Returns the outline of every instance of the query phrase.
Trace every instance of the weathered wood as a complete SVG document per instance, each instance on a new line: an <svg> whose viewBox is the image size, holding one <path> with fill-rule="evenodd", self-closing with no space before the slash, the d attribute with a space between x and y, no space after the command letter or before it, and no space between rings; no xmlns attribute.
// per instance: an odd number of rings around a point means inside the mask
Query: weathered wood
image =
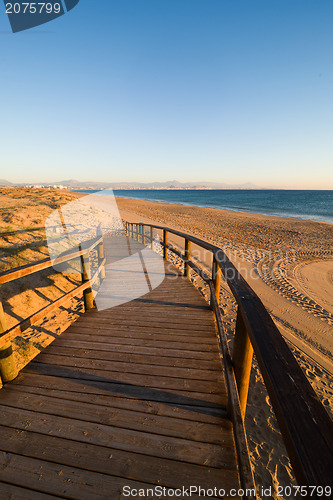
<svg viewBox="0 0 333 500"><path fill-rule="evenodd" d="M27 500L31 500L33 497L33 500L52 500L59 499L60 497L43 493L41 493L38 491L30 489L28 490L19 486L14 486L16 485L0 482L0 497L4 499Z"/></svg>
<svg viewBox="0 0 333 500"><path fill-rule="evenodd" d="M54 436L76 441L98 445L150 456L200 465L204 463L208 467L212 467L236 470L236 462L233 447L195 441L163 435L163 446L161 446L161 435L124 428L75 419L70 416L63 417L30 410L19 409L3 405L2 412L2 418L6 420L6 427L22 430L26 430L28 421L30 431ZM40 444L44 443L41 438Z"/></svg>
<svg viewBox="0 0 333 500"><path fill-rule="evenodd" d="M32 493L36 490L41 493L51 494L61 498L69 498L73 500L104 500L107 498L114 500L122 500L124 497L122 492L125 485L136 489L149 487L149 484L111 475L103 474L81 468L64 465L60 462L40 460L16 454L11 454L10 460L6 460L6 456L3 456L3 461L0 468L0 481L24 488L31 495L24 498L31 500L35 499ZM109 452L109 461L113 457Z"/></svg>
<svg viewBox="0 0 333 500"><path fill-rule="evenodd" d="M212 272L212 277L214 285L215 294L217 301L218 305L219 303L220 292L221 284L221 268L214 255L213 257Z"/></svg>
<svg viewBox="0 0 333 500"><path fill-rule="evenodd" d="M113 407L72 400L61 397L56 398L48 395L33 394L31 393L6 390L2 400L2 406L8 407L25 410L33 408L35 412L61 417L70 417L77 420L127 429L165 436L174 437L194 441L220 445L226 447L233 448L232 423L226 419L218 419L217 423L200 422L156 414L151 414L133 409L133 404L130 409Z"/></svg>
<svg viewBox="0 0 333 500"><path fill-rule="evenodd" d="M206 352L216 352L216 342L212 343L204 343L200 344L196 343L182 342L144 339L134 338L127 338L107 336L104 335L100 336L94 333L86 334L82 333L78 334L67 332L66 337L67 340L77 340L89 342L102 343L105 345L126 345L131 346L135 349L137 347L149 347L161 349L161 355L164 350L180 350Z"/></svg>
<svg viewBox="0 0 333 500"><path fill-rule="evenodd" d="M24 394L41 395L56 398L56 400L65 400L81 402L101 406L107 408L116 408L145 413L152 415L167 416L184 421L184 425L190 420L191 422L216 424L225 429L232 423L226 417L226 410L221 407L199 407L194 405L178 404L170 404L170 402L163 402L134 398L118 397L117 394L110 395L102 394L95 394L91 391L86 391L79 385L64 379L59 378L59 387L55 388L50 386L50 377L41 376L25 373L24 378L21 379L19 386L14 383L10 385L10 390Z"/></svg>
<svg viewBox="0 0 333 500"><path fill-rule="evenodd" d="M164 366L169 367L198 368L202 370L217 372L221 373L221 364L219 359L216 355L216 359L205 359L185 358L169 357L154 355L137 354L136 352L129 353L117 351L117 352L101 350L96 350L93 345L91 348L80 348L72 346L69 347L57 344L52 346L52 353L70 358L71 357L81 357L87 359L96 359L128 363L132 363L162 367Z"/></svg>
<svg viewBox="0 0 333 500"><path fill-rule="evenodd" d="M185 242L185 265L184 274L189 280L190 278L190 269L189 262L191 258L191 243L186 237Z"/></svg>
<svg viewBox="0 0 333 500"><path fill-rule="evenodd" d="M224 381L220 381L194 380L190 378L186 379L169 376L161 376L157 377L153 375L149 375L126 372L113 371L106 369L82 368L79 366L73 366L69 368L59 365L54 361L52 365L34 361L25 369L31 373L36 373L54 376L68 377L68 376L82 380L99 381L104 381L111 380L114 382L120 382L133 385L149 387L156 389L167 389L194 392L199 392L202 394L226 395L226 390Z"/></svg>
<svg viewBox="0 0 333 500"><path fill-rule="evenodd" d="M97 245L98 259L98 263L100 267L101 265L100 276L100 280L104 280L105 278L105 267L103 263L104 259L104 247L102 233L101 225L100 223L97 229L97 235L96 233L97 238L101 239L102 241ZM127 226L126 229L127 231Z"/></svg>
<svg viewBox="0 0 333 500"><path fill-rule="evenodd" d="M241 409L243 417L245 417L251 370L252 366L253 352L253 348L245 327L240 310L238 310L236 324L233 352L232 356L238 391Z"/></svg>
<svg viewBox="0 0 333 500"><path fill-rule="evenodd" d="M202 322L194 323L192 314L191 321L187 322L186 314L183 318L178 318L178 320L173 326L170 322L170 315L164 316L158 321L147 314L142 318L128 320L127 327L139 328L140 327L148 329L160 326L159 332L170 330L175 332L175 334L184 332L207 331L207 323ZM126 327L123 320L126 310L124 310L123 316L117 314L114 318L111 316L103 321L91 318L85 323L89 328L94 326L104 328L105 325L105 332L110 328L117 327ZM74 323L73 328L79 326L82 322ZM154 310L150 313L154 315ZM159 314L158 310L155 314Z"/></svg>
<svg viewBox="0 0 333 500"><path fill-rule="evenodd" d="M166 261L168 257L168 247L167 249L168 241L168 231L164 229L163 230L163 256Z"/></svg>
<svg viewBox="0 0 333 500"><path fill-rule="evenodd" d="M91 270L90 268L89 253L86 258L86 259L82 256L81 255L82 277L82 284L84 285L88 284L88 286L84 288L83 293L83 297L85 309L87 311L95 306L94 305L94 297L92 289L90 284L91 276Z"/></svg>
<svg viewBox="0 0 333 500"><path fill-rule="evenodd" d="M126 370L127 373L148 375L160 377L161 376L168 376L178 378L185 378L189 380L212 381L214 382L223 380L223 375L221 371L219 372L208 370L202 370L198 367L192 368L187 368L167 366L162 366L139 363L130 362L112 361L107 359L74 357L74 356L69 357L53 353L49 354L46 352L38 356L38 362L65 367L69 367L90 368L96 370L104 370L122 373Z"/></svg>
<svg viewBox="0 0 333 500"><path fill-rule="evenodd" d="M190 342L194 344L196 343L201 345L203 342L216 345L216 338L203 329L198 331L192 330L193 334L192 336L188 330L181 330L177 331L175 336L173 329L159 329L158 327L140 328L133 327L133 328L120 327L118 328L113 325L109 326L105 325L97 325L94 329L94 333L91 333L93 322L89 325L81 323L75 324L66 332L77 334L88 334L108 337L108 339L111 335L114 340L115 338L142 339L179 342Z"/></svg>
<svg viewBox="0 0 333 500"><path fill-rule="evenodd" d="M210 282L211 300L217 325L221 353L228 392L228 409L232 418L234 435L237 452L241 485L243 489L248 490L255 489L254 480L251 464L249 458L248 445L245 431L243 418L236 380L228 344L225 332L223 326L221 314L213 282ZM255 498L256 495L248 495L248 498Z"/></svg>
<svg viewBox="0 0 333 500"><path fill-rule="evenodd" d="M78 296L88 287L94 284L99 275L100 267L95 273L92 279L76 287L71 291L66 294L50 304L13 327L7 330L7 332L0 336L0 347L11 341L16 337L48 315L59 308L72 298ZM104 260L101 265L104 265L105 260Z"/></svg>
<svg viewBox="0 0 333 500"><path fill-rule="evenodd" d="M152 347L146 347L136 346L134 352L151 356L155 355L159 356L175 358L187 358L199 360L203 359L206 360L214 360L218 359L217 354L213 351L207 351L203 352L198 350L194 351L185 349L165 349L161 350L160 348ZM85 341L69 339L67 341L66 336L63 336L62 341L62 345L68 347L93 349L98 350L106 350L110 348L110 344L101 342L95 343L92 341ZM126 353L133 353L133 347L128 345L113 344L111 349L115 352Z"/></svg>
<svg viewBox="0 0 333 500"><path fill-rule="evenodd" d="M24 449L24 455L36 459L44 458L50 462L54 462L55 457L61 457L61 463L72 468L73 456L77 457L77 466L84 470L89 470L93 466L95 472L126 478L130 475L131 480L148 481L154 484L161 484L168 487L177 488L183 485L188 488L192 484L194 475L201 485L207 484L207 474L216 487L223 488L232 488L235 481L235 472L219 470L210 467L205 471L198 465L182 463L180 468L179 463L165 459L136 454L103 446L97 447L92 444L83 444L79 442L71 441L69 449L67 440L57 437L43 436L43 450L40 450L38 442L40 438L37 433L21 431L19 435L13 430L7 429L11 445L11 453L21 453ZM4 428L0 427L0 442L5 433ZM88 456L96 457L92 465ZM128 471L128 463L132 465ZM112 460L109 459L112 454Z"/></svg>
<svg viewBox="0 0 333 500"><path fill-rule="evenodd" d="M152 250L153 248L153 229L154 228L150 227L150 239L151 243L150 246Z"/></svg>
<svg viewBox="0 0 333 500"><path fill-rule="evenodd" d="M177 389L160 390L155 388L146 387L104 380L97 381L88 379L80 380L79 372L74 376L73 370L63 370L63 376L58 372L58 376L44 375L36 370L31 372L26 369L22 374L11 383L21 387L26 385L30 386L43 387L51 390L60 388L64 391L96 395L106 398L120 398L150 401L170 405L176 405L181 408L186 407L193 407L194 412L205 413L213 409L220 413L224 418L226 414L227 394L210 394Z"/></svg>
<svg viewBox="0 0 333 500"><path fill-rule="evenodd" d="M11 342L8 342L0 346L0 388L2 387L2 383L6 383L13 380L18 376L18 372L14 356ZM2 303L0 300L0 339L7 330L6 320L3 309Z"/></svg>
<svg viewBox="0 0 333 500"><path fill-rule="evenodd" d="M82 244L82 249L78 251L77 250L65 252L59 257L53 260L49 258L44 259L32 264L27 264L11 270L4 271L0 273L0 284L4 284L13 281L22 277L30 275L36 273L40 271L69 261L78 258L83 255L84 255L94 248L100 241L95 239L94 240L90 240Z"/></svg>

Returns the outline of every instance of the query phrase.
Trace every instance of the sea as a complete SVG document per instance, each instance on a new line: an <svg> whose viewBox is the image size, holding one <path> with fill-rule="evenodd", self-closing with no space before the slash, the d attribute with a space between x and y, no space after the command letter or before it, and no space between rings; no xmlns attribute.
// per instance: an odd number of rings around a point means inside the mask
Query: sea
<svg viewBox="0 0 333 500"><path fill-rule="evenodd" d="M252 212L266 215L270 215L333 223L333 190L239 190L235 189L211 190L174 190L170 189L164 190L113 190L115 196L133 199L156 201L184 205L224 209L235 211ZM93 191L82 190L77 192L93 193Z"/></svg>

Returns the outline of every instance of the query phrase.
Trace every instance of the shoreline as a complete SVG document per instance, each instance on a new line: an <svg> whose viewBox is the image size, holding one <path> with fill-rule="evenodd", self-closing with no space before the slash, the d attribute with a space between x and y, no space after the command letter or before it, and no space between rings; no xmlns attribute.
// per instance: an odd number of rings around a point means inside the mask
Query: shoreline
<svg viewBox="0 0 333 500"><path fill-rule="evenodd" d="M153 202L169 205L176 205L188 207L199 208L208 208L214 210L220 210L226 212L230 212L234 213L245 214L256 217L257 216L261 216L280 219L284 219L298 221L323 224L328 224L333 226L333 222L317 220L304 218L297 216L291 216L275 214L271 214L260 212L255 212L244 209L223 208L215 206L209 205L203 205L170 201L151 199L131 197L122 197L117 194L115 197L117 199ZM74 192L70 193L78 194Z"/></svg>
<svg viewBox="0 0 333 500"><path fill-rule="evenodd" d="M142 198L135 196L121 196L120 192L121 190L112 190L116 198L161 203L184 206L191 206L199 208L208 208L246 214L259 215L263 215L269 217L275 217L313 222L328 224L333 225L333 214L331 217L332 220L324 220L306 217L298 214L292 215L288 215L277 212L275 213L269 213L266 211L259 211L257 212L247 208L239 207L235 208L231 207L225 207L208 204L193 203L178 201L169 201L161 199L147 198ZM71 191L72 194L77 195L75 194L87 195L102 192L100 191L93 191L89 192L81 191ZM297 190L300 192L306 192L309 190ZM151 190L155 192L159 190ZM178 192L182 190L174 190ZM184 190L184 192L188 192L188 190ZM223 192L227 190L219 190ZM270 190L274 192L278 190ZM312 190L315 192L318 190Z"/></svg>

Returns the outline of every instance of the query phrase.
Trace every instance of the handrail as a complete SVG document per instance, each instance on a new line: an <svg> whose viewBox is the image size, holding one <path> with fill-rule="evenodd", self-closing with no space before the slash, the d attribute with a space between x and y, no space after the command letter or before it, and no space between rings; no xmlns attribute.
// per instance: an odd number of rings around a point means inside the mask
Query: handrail
<svg viewBox="0 0 333 500"><path fill-rule="evenodd" d="M92 286L96 281L101 272L101 270L105 264L105 258L101 263L91 279L84 282L51 303L24 320L14 326L6 331L0 338L0 348L5 344L11 341L16 337L35 324L43 318L48 314L59 308L69 300L83 292Z"/></svg>
<svg viewBox="0 0 333 500"><path fill-rule="evenodd" d="M216 294L212 280L210 280L209 284L211 295L211 300L212 308L214 312L218 331L218 335L219 347L221 352L227 389L229 398L229 402L228 409L233 423L234 435L240 474L240 480L242 488L249 491L253 489L254 479L249 457L248 444L244 426L242 412L238 393L236 380L231 356L225 332L223 326L221 314Z"/></svg>
<svg viewBox="0 0 333 500"><path fill-rule="evenodd" d="M0 273L0 284L8 283L22 277L31 275L48 268L77 258L81 259L82 272L81 275L82 283L56 300L41 309L8 330L1 302L0 304L0 389L2 386L2 382L8 382L14 379L18 373L13 355L13 351L11 341L16 337L35 324L44 317L60 307L70 299L82 293L83 297L85 310L91 309L94 305L94 298L92 290L92 286L99 276L102 281L105 276L105 267L106 259L104 258L103 241L103 237L98 226L96 238L88 240L79 245L79 249L65 252L59 257L53 260L49 258L8 271ZM91 278L89 258L84 260L84 256L89 255L90 251L97 247L98 263L98 267L93 276Z"/></svg>
<svg viewBox="0 0 333 500"><path fill-rule="evenodd" d="M22 277L30 275L40 271L82 256L88 253L104 240L101 236L100 238L96 239L92 239L85 241L82 249L78 250L70 250L64 253L59 257L52 260L49 257L39 261L28 264L6 271L0 272L0 284L4 284L13 281Z"/></svg>
<svg viewBox="0 0 333 500"><path fill-rule="evenodd" d="M185 242L185 254L180 256L185 263L185 274L188 274L188 266L197 271L196 266L190 261L189 241L211 252L213 257L212 279L208 281L211 293L211 305L214 311L220 336L222 326L218 303L219 287L219 275L221 271L238 304L238 312L237 316L232 364L237 386L240 407L243 419L245 414L252 361L252 354L254 350L290 459L298 484L310 487L333 486L333 423L309 382L262 302L234 265L230 261L222 249L191 235L163 226L149 224L125 222L128 233L138 236L145 232L145 227L163 231L163 239L161 243L164 249L164 255L168 251L173 251L173 247L168 242L168 233L183 238ZM134 230L134 226L141 227L141 232ZM226 374L230 372L231 367L227 366ZM229 398L232 391L229 385ZM231 406L235 405L235 401L231 401ZM150 239L148 235L144 237Z"/></svg>

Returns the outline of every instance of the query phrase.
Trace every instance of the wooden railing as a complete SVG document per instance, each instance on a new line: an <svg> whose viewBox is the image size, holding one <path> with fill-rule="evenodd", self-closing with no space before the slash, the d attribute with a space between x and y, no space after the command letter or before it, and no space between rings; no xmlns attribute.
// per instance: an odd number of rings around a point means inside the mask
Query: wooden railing
<svg viewBox="0 0 333 500"><path fill-rule="evenodd" d="M243 453L246 446L246 437L242 431L246 409L253 353L254 352L266 386L290 459L298 484L302 486L311 487L333 486L333 423L263 304L259 298L228 258L222 249L195 237L163 226L126 222L126 232L132 237L142 242L153 241L153 229L163 234L162 241L164 259L168 259L168 252L172 252L184 261L184 274L189 277L191 268L208 284L210 291L210 303L216 319L220 348L222 353L229 400L229 413L234 425L235 440L238 454L238 460L245 462L240 467L244 483L250 483L250 473ZM238 308L234 339L233 354L230 354L221 316L219 304L220 287L222 274L238 304ZM195 244L212 254L211 278L191 260L191 244ZM168 243L170 233L184 240L184 254ZM311 490L307 489L306 493L310 496Z"/></svg>
<svg viewBox="0 0 333 500"><path fill-rule="evenodd" d="M0 383L5 383L15 379L18 373L13 353L12 344L12 340L46 316L58 309L70 299L83 293L84 304L85 310L91 309L94 305L94 296L91 288L98 278L104 279L105 275L105 262L103 246L103 237L98 227L96 238L85 242L77 250L65 252L59 257L53 260L47 258L34 263L22 266L15 269L0 273L0 285L11 282L20 278L32 275L40 271L80 258L81 262L81 284L59 298L22 321L11 328L7 329L6 320L1 302L0 305ZM98 257L98 267L92 277L89 258L83 258L89 255L92 250L96 248Z"/></svg>

